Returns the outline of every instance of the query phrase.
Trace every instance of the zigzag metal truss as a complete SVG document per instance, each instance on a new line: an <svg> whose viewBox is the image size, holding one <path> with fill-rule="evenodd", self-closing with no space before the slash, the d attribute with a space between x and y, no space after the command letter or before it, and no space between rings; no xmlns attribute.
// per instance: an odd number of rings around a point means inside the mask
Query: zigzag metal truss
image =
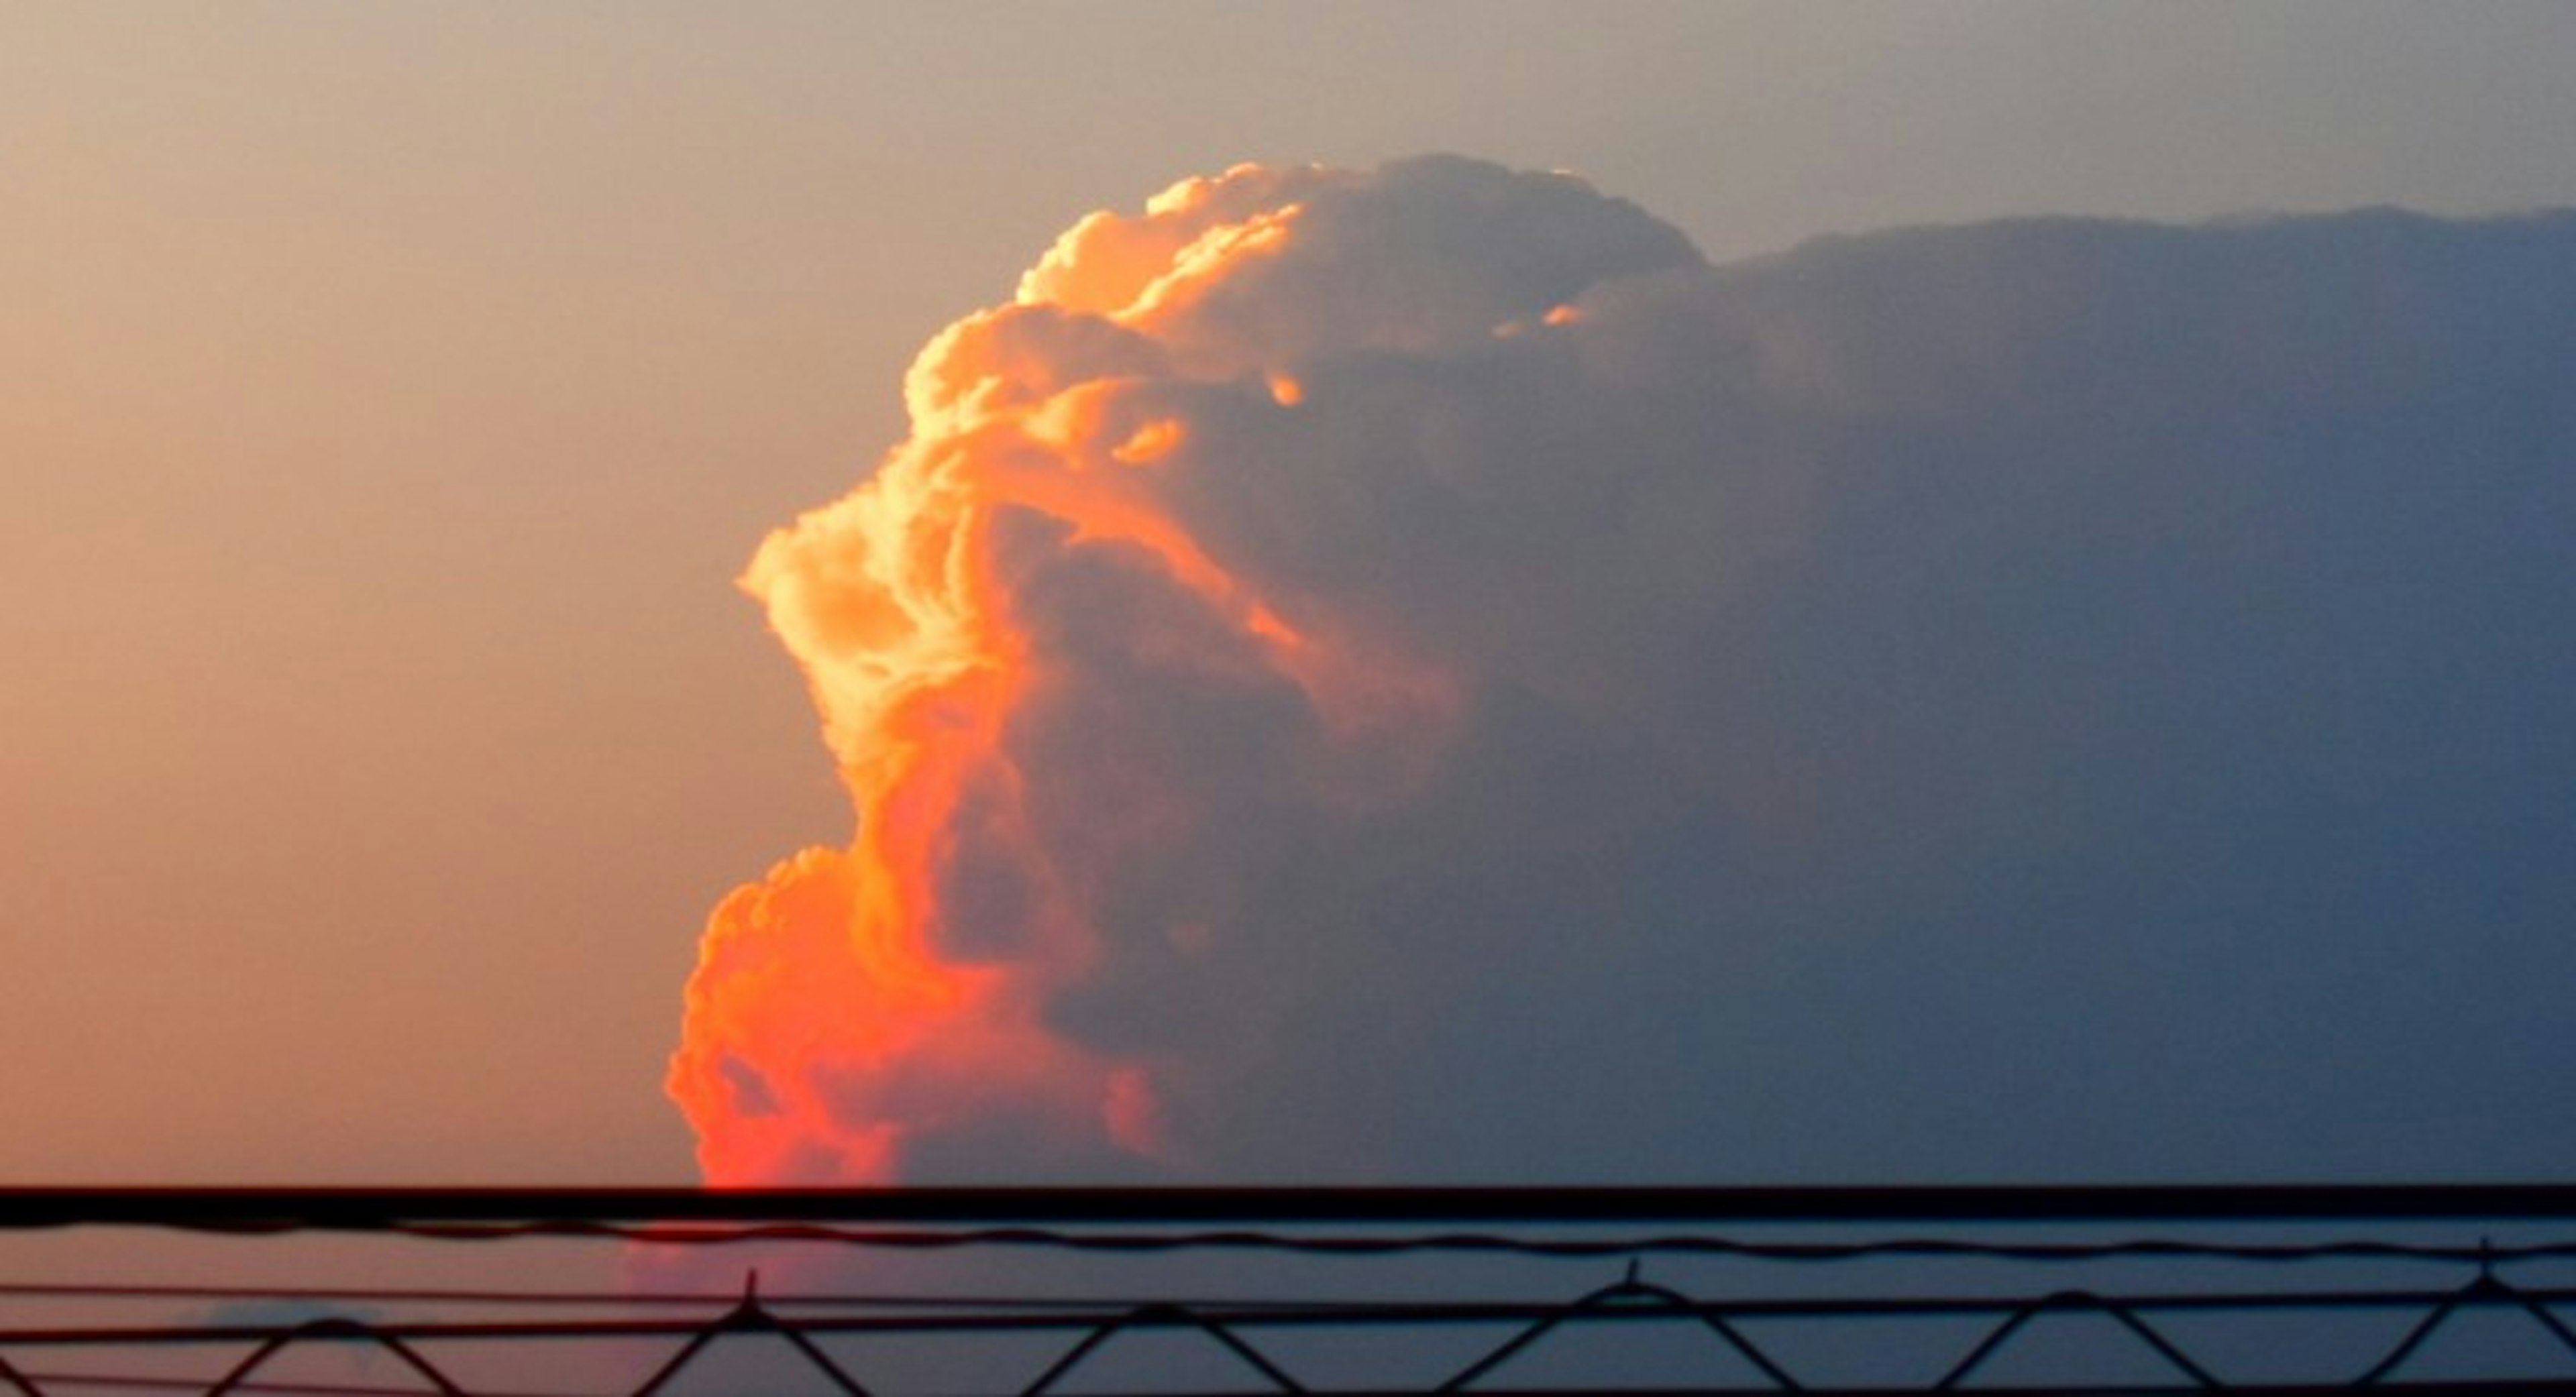
<svg viewBox="0 0 2576 1397"><path fill-rule="evenodd" d="M2503 1272L2576 1268L2576 1241L2281 1239L2285 1223L2505 1225L2525 1233L2576 1221L2576 1189L2468 1189L1776 1190L930 1190L903 1192L0 1190L0 1232L96 1226L249 1236L355 1232L428 1243L582 1239L686 1248L783 1246L1141 1257L1220 1253L1366 1265L1373 1257L1435 1257L1462 1282L1491 1261L1626 1261L1624 1276L1575 1294L1531 1300L1144 1297L760 1293L755 1274L736 1298L683 1292L56 1284L35 1279L0 1283L0 1391L38 1397L109 1391L308 1394L337 1397L428 1391L460 1397L557 1397L466 1385L433 1354L560 1341L668 1345L649 1373L601 1393L677 1394L707 1351L726 1341L762 1342L786 1358L780 1391L876 1394L863 1378L882 1343L930 1338L953 1344L1053 1335L1063 1341L1016 1392L1099 1391L1099 1362L1133 1335L1193 1335L1206 1360L1177 1377L1235 1392L1542 1392L1510 1381L1559 1336L1585 1328L1680 1327L1704 1332L1728 1379L1642 1368L1584 1374L1580 1390L1853 1392L1785 1351L1779 1336L1792 1326L1837 1325L1869 1344L1891 1323L1935 1319L1978 1326L1973 1339L1886 1392L1970 1389L2031 1332L2062 1318L2095 1321L2097 1357L2121 1348L2164 1374L2146 1386L2081 1372L2052 1376L2049 1391L2576 1393L2576 1288L2516 1282ZM2226 1315L2285 1327L2337 1312L2382 1315L2395 1337L2343 1370L2249 1381L2175 1326L2187 1316ZM1479 1332L1482 1346L1432 1379L1392 1387L1285 1357L1284 1338L1293 1333ZM2006 1266L2026 1289L1974 1294L1923 1285L1809 1297L1735 1294L1745 1268L1966 1261ZM13 1304L289 1301L344 1311L270 1324L83 1322L36 1328L6 1319ZM2408 1376L2462 1315L2490 1312L2516 1322L2564 1363L2545 1373L2497 1368L2438 1381ZM320 1344L382 1353L401 1385L294 1382L263 1376L292 1352ZM238 1355L216 1378L60 1365L62 1355L137 1355L166 1349ZM1644 1261L1733 1268L1719 1297L1641 1274ZM454 1304L544 1307L547 1318L460 1321L398 1316ZM2354 1268L2449 1271L2434 1285L2352 1284ZM2226 1236L2106 1237L2104 1227L2225 1224ZM2206 1283L2252 1266L2320 1281L2286 1288ZM2039 1285L2034 1270L2108 1266L2118 1284ZM2137 1273L2177 1262L2195 1285L2138 1289ZM1974 1224L2007 1236L1919 1235L1919 1229Z"/></svg>

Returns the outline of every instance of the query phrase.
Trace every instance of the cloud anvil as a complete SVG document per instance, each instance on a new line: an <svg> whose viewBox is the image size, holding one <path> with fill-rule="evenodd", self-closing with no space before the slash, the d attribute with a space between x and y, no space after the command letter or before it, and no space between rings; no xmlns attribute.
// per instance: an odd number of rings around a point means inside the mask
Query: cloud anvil
<svg viewBox="0 0 2576 1397"><path fill-rule="evenodd" d="M2568 1145L2565 1123L2534 1117L2534 1035L2560 1037L2576 757L2576 217L2447 222L2387 212L2195 227L2043 219L1828 240L1756 262L1711 266L1670 226L1575 179L1433 157L1370 170L1240 167L1069 229L1003 305L967 316L925 347L905 385L912 432L850 494L771 536L744 579L809 680L858 817L849 846L801 852L723 903L709 924L669 1082L718 1184L1196 1174L1296 1179L1633 1178L1640 1159L1699 1178L2308 1172L2407 1168L2409 1132L2438 1115L2509 1163Z"/></svg>

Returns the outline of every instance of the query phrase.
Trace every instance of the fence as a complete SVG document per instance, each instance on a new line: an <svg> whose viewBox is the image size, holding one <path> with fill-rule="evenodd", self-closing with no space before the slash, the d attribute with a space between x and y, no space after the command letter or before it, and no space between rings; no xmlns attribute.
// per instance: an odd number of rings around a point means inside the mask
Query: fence
<svg viewBox="0 0 2576 1397"><path fill-rule="evenodd" d="M2413 1393L2575 1392L2576 1187L2361 1187L1648 1189L184 1190L0 1189L0 1389L38 1397L133 1391L514 1397L711 1392L1904 1392L2000 1387L2103 1393L2226 1389L2291 1394L2376 1388Z"/></svg>

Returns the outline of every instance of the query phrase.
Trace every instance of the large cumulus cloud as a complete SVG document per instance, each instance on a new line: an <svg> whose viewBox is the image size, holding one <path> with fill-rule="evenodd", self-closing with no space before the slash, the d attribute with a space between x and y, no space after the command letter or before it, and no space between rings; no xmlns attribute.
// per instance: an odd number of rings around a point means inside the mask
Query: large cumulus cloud
<svg viewBox="0 0 2576 1397"><path fill-rule="evenodd" d="M2062 220L1888 233L1712 268L1671 228L1572 179L1436 158L1366 172L1241 168L1071 229L1002 305L934 340L908 382L915 430L851 496L772 538L748 579L811 678L862 820L852 848L802 854L718 913L672 1079L717 1178L1219 1177L1707 1179L2536 1173L2576 1143L2552 1064L2569 1049L2576 859L2576 217L2440 222L2387 211L2192 229Z"/></svg>

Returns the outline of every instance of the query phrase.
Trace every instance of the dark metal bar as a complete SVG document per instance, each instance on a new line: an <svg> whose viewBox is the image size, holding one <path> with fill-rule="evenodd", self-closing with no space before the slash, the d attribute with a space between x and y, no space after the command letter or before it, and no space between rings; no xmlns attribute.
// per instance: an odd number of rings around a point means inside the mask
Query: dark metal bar
<svg viewBox="0 0 2576 1397"><path fill-rule="evenodd" d="M2373 1390L2399 1397L2567 1397L2571 1389L2566 1381L2504 1379L2387 1383ZM1542 1388L1513 1386L1470 1390L1491 1397L1604 1397L1605 1392L1612 1397L1773 1397L1777 1389L1762 1387L1629 1387ZM1963 1390L1968 1392L1999 1391L2018 1397L2175 1397L2194 1388L2078 1385ZM2232 1384L2223 1390L2251 1397L2351 1397L2352 1387L2333 1384ZM1877 1387L1801 1387L1796 1397L1923 1397L1927 1389ZM1330 1397L1425 1397L1419 1389L1336 1388L1328 1389ZM1155 1397L1246 1397L1246 1389L1218 1389L1204 1392L1154 1388ZM391 1397L406 1397L392 1389L379 1389Z"/></svg>
<svg viewBox="0 0 2576 1397"><path fill-rule="evenodd" d="M1977 1222L1989 1223L2576 1220L2576 1184L2312 1185L1805 1187L907 1188L893 1189L443 1188L277 1188L25 1187L0 1189L0 1229L92 1225L384 1230L401 1224L509 1220L1106 1224L1293 1223L1384 1224L1809 1223Z"/></svg>

